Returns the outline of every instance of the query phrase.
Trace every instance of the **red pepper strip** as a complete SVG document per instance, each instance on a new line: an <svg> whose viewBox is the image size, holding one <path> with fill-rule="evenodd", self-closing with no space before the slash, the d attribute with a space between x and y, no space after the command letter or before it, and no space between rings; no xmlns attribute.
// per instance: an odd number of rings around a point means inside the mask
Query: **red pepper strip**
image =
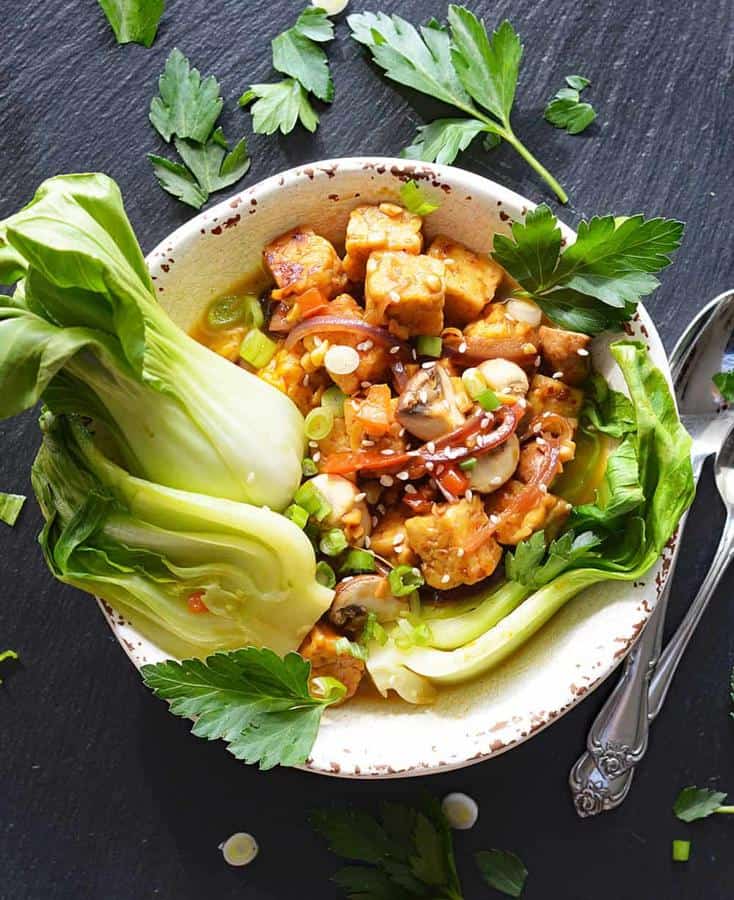
<svg viewBox="0 0 734 900"><path fill-rule="evenodd" d="M468 478L456 467L452 465L446 465L442 472L436 475L436 480L443 493L449 495L454 500L463 495L468 488L470 483Z"/></svg>
<svg viewBox="0 0 734 900"><path fill-rule="evenodd" d="M482 455L501 445L516 429L524 413L524 406L518 403L511 406L503 406L493 414L482 411L477 412L459 428L433 443L433 449L429 452L427 443L416 450L396 455L386 455L376 451L359 451L333 454L320 466L322 472L332 474L343 474L357 471L373 473L395 471L407 468L413 478L421 477L426 472L426 463L453 463L469 457ZM457 441L465 441L475 434L479 435L474 447L454 446ZM488 431L498 419L500 424L494 431Z"/></svg>

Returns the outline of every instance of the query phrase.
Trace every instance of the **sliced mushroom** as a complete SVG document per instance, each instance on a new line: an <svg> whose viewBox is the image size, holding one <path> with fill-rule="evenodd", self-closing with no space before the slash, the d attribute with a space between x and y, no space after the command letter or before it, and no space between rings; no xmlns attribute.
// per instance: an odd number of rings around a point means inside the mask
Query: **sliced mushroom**
<svg viewBox="0 0 734 900"><path fill-rule="evenodd" d="M520 458L520 448L519 441L516 435L512 434L502 446L478 458L475 466L470 472L470 488L481 493L492 493L508 481L514 474Z"/></svg>
<svg viewBox="0 0 734 900"><path fill-rule="evenodd" d="M397 421L409 432L420 439L426 441L435 440L462 425L465 420L464 415L460 412L451 379L443 367L437 364L427 368L422 368L409 380L400 396L396 413Z"/></svg>
<svg viewBox="0 0 734 900"><path fill-rule="evenodd" d="M365 625L368 613L373 612L380 623L395 621L402 611L409 609L408 597L400 598L393 595L390 589L388 579L385 575L375 574L365 574L343 580L336 587L335 595L328 616L333 625L355 635L359 634Z"/></svg>
<svg viewBox="0 0 734 900"><path fill-rule="evenodd" d="M321 473L311 480L312 485L327 502L331 508L328 515L321 524L328 527L342 527L357 526L362 529L363 535L371 532L371 519L368 507L364 499L357 499L361 493L359 487L347 479L339 475ZM354 536L350 534L350 539L355 540ZM358 517L354 514L354 510L358 512Z"/></svg>
<svg viewBox="0 0 734 900"><path fill-rule="evenodd" d="M490 388L497 393L515 395L524 395L528 392L529 384L527 375L516 363L502 358L487 360L479 365L478 369Z"/></svg>

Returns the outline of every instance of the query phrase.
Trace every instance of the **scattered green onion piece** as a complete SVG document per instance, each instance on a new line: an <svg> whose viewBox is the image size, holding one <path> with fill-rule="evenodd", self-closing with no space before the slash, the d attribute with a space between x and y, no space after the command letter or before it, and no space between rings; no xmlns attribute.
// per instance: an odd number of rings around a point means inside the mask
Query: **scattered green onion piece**
<svg viewBox="0 0 734 900"><path fill-rule="evenodd" d="M690 856L691 842L686 840L672 840L672 860L678 862L687 862Z"/></svg>
<svg viewBox="0 0 734 900"><path fill-rule="evenodd" d="M465 389L472 400L476 401L480 395L487 390L487 384L485 379L481 373L477 368L468 368L462 374L462 381Z"/></svg>
<svg viewBox="0 0 734 900"><path fill-rule="evenodd" d="M361 549L351 549L345 558L339 570L340 575L367 573L376 572L375 556L369 551Z"/></svg>
<svg viewBox="0 0 734 900"><path fill-rule="evenodd" d="M243 297L239 296L229 296L218 299L210 305L207 314L207 324L212 328L217 329L224 328L239 324L246 320L247 310Z"/></svg>
<svg viewBox="0 0 734 900"><path fill-rule="evenodd" d="M476 467L477 463L477 459L474 457L469 457L468 459L464 460L459 463L459 468L465 471L472 471Z"/></svg>
<svg viewBox="0 0 734 900"><path fill-rule="evenodd" d="M413 641L416 646L424 646L428 645L432 637L432 633L428 624L424 622L418 625L413 625Z"/></svg>
<svg viewBox="0 0 734 900"><path fill-rule="evenodd" d="M337 528L332 528L323 533L319 544L319 548L324 555L332 557L339 555L348 545L346 537L343 531Z"/></svg>
<svg viewBox="0 0 734 900"><path fill-rule="evenodd" d="M338 655L349 655L362 661L366 661L367 655L366 649L356 643L350 641L345 637L340 637L335 643L334 647Z"/></svg>
<svg viewBox="0 0 734 900"><path fill-rule="evenodd" d="M296 504L292 504L284 511L284 515L300 528L304 529L309 519L309 512L304 508Z"/></svg>
<svg viewBox="0 0 734 900"><path fill-rule="evenodd" d="M331 507L320 492L315 488L312 482L306 482L300 486L293 498L295 504L302 507L318 521L322 521L331 511Z"/></svg>
<svg viewBox="0 0 734 900"><path fill-rule="evenodd" d="M304 419L305 434L308 439L317 441L326 438L330 433L333 427L334 421L334 416L331 410L322 406L311 410Z"/></svg>
<svg viewBox="0 0 734 900"><path fill-rule="evenodd" d="M362 644L367 644L373 640L382 646L386 644L388 637L387 633L383 627L379 622L375 613L371 610L367 616L367 620L362 633L360 640Z"/></svg>
<svg viewBox="0 0 734 900"><path fill-rule="evenodd" d="M302 460L302 472L304 477L310 477L315 476L318 472L318 468L314 460L309 457L307 457Z"/></svg>
<svg viewBox="0 0 734 900"><path fill-rule="evenodd" d="M416 350L419 356L423 356L439 358L442 352L442 339L436 336L420 335L416 337Z"/></svg>
<svg viewBox="0 0 734 900"><path fill-rule="evenodd" d="M22 495L0 492L0 520L11 527L15 525L22 508L25 502L26 497Z"/></svg>
<svg viewBox="0 0 734 900"><path fill-rule="evenodd" d="M394 640L395 645L402 650L407 650L417 646L423 646L428 645L432 637L431 630L427 623L422 623L416 626L411 625L407 618L398 619Z"/></svg>
<svg viewBox="0 0 734 900"><path fill-rule="evenodd" d="M254 328L245 335L240 347L240 356L245 362L258 369L264 367L272 358L278 345L257 328Z"/></svg>
<svg viewBox="0 0 734 900"><path fill-rule="evenodd" d="M334 588L336 581L336 576L332 567L326 561L318 561L316 568L316 579L318 583L328 588Z"/></svg>
<svg viewBox="0 0 734 900"><path fill-rule="evenodd" d="M430 214L439 208L439 204L435 203L428 199L426 195L415 181L411 179L402 185L400 189L400 197L403 204L408 211L416 215L423 216Z"/></svg>
<svg viewBox="0 0 734 900"><path fill-rule="evenodd" d="M330 411L335 418L344 418L344 403L348 396L336 385L333 385L323 392L321 400L321 406Z"/></svg>
<svg viewBox="0 0 734 900"><path fill-rule="evenodd" d="M245 310L245 320L250 328L261 329L264 323L264 313L259 298L254 294L246 294L243 298L243 303Z"/></svg>
<svg viewBox="0 0 734 900"><path fill-rule="evenodd" d="M394 596L406 596L412 593L424 584L424 580L420 572L417 568L407 565L401 565L391 570L388 577L390 588Z"/></svg>
<svg viewBox="0 0 734 900"><path fill-rule="evenodd" d="M479 404L484 410L489 411L495 410L501 405L494 391L487 387L476 399Z"/></svg>

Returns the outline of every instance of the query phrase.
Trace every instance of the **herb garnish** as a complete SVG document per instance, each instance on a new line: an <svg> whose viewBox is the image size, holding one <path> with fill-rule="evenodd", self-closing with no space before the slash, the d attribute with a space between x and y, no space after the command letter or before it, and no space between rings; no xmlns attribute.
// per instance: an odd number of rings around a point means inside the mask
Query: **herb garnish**
<svg viewBox="0 0 734 900"><path fill-rule="evenodd" d="M165 9L165 0L98 0L100 6L105 14L119 44L134 42L150 48L155 39L159 23Z"/></svg>
<svg viewBox="0 0 734 900"><path fill-rule="evenodd" d="M497 890L509 896L516 898L521 897L528 872L526 868L520 859L514 853L495 849L488 851L480 851L475 856L475 860L486 883Z"/></svg>
<svg viewBox="0 0 734 900"><path fill-rule="evenodd" d="M151 101L149 119L164 141L173 143L183 163L179 163L155 154L148 154L161 187L186 204L198 209L208 200L210 194L235 183L248 171L250 164L246 142L243 137L231 150L221 128L216 126L223 104L217 79L211 75L203 79L197 69L191 67L189 61L180 50L174 48L168 58L163 72L159 79L159 95Z"/></svg>
<svg viewBox="0 0 734 900"><path fill-rule="evenodd" d="M714 374L712 380L722 397L729 403L734 403L734 371L728 372L721 372Z"/></svg>
<svg viewBox="0 0 734 900"><path fill-rule="evenodd" d="M562 252L562 239L558 221L547 205L543 204L528 213L524 221L512 224L512 237L496 234L492 255L522 287L514 295L533 299L548 317L566 329L591 334L617 327L632 316L639 300L656 289L659 283L654 274L671 263L670 256L680 245L684 226L681 222L659 218L646 220L640 215L619 219L611 216L595 217L579 224L576 241Z"/></svg>
<svg viewBox="0 0 734 900"><path fill-rule="evenodd" d="M16 522L26 499L24 495L0 492L0 521L12 527Z"/></svg>
<svg viewBox="0 0 734 900"><path fill-rule="evenodd" d="M439 204L431 201L415 181L411 179L402 185L400 189L400 196L403 206L410 212L416 215L425 216L435 211L439 208Z"/></svg>
<svg viewBox="0 0 734 900"><path fill-rule="evenodd" d="M205 660L190 659L179 662L169 660L141 668L144 681L157 696L170 702L170 712L181 717L197 717L191 733L209 740L222 739L228 742L228 750L237 758L249 763L258 763L263 771L276 765L295 766L305 762L314 743L324 708L345 697L344 685L332 678L314 679L314 686L320 689L322 697L314 697L309 692L310 663L293 651L282 658L269 649L249 647L240 650L214 653Z"/></svg>
<svg viewBox="0 0 734 900"><path fill-rule="evenodd" d="M19 656L17 652L11 649L6 649L0 653L0 663L1 663L7 660L19 660ZM2 684L2 680L0 677L0 684Z"/></svg>
<svg viewBox="0 0 734 900"><path fill-rule="evenodd" d="M252 85L240 98L239 104L243 107L256 100L251 109L254 132L262 134L272 134L279 129L283 135L292 132L298 120L308 131L315 132L320 119L310 102L309 93L329 104L334 98L334 85L329 71L327 56L319 44L331 41L334 36L333 25L324 9L316 7L308 7L301 12L293 26L277 36L271 42L273 68L289 77L277 83Z"/></svg>
<svg viewBox="0 0 734 900"><path fill-rule="evenodd" d="M355 809L323 809L314 813L311 820L314 827L328 842L331 851L342 858L360 863L341 868L333 878L351 900L409 900L413 898L440 898L444 900L463 900L464 896L456 868L451 830L438 800L425 794L413 807L391 802L383 802L379 819ZM520 897L527 871L515 854L494 850L476 853L476 861L486 882L509 896Z"/></svg>
<svg viewBox="0 0 734 900"><path fill-rule="evenodd" d="M576 560L584 557L600 542L600 538L588 531L575 536L571 530L555 540L546 548L544 531L540 530L516 546L514 553L507 551L505 558L506 577L509 581L513 581L535 590L552 581Z"/></svg>
<svg viewBox="0 0 734 900"><path fill-rule="evenodd" d="M596 118L596 112L589 102L580 102L580 93L591 83L588 79L578 75L572 75L565 78L568 86L559 90L549 102L544 112L544 118L556 127L564 129L570 134L577 134L585 130Z"/></svg>
<svg viewBox="0 0 734 900"><path fill-rule="evenodd" d="M679 819L685 822L691 822L708 817L713 814L734 814L734 806L727 806L723 805L728 797L725 793L704 788L698 788L694 786L690 786L681 790L673 805L673 812Z"/></svg>
<svg viewBox="0 0 734 900"><path fill-rule="evenodd" d="M466 119L439 119L420 129L416 141L402 153L406 157L448 164L482 132L490 139L486 149L506 140L550 186L562 203L567 201L567 194L556 180L515 135L510 121L523 47L510 22L505 20L490 37L484 23L465 7L450 4L448 11L448 28L433 19L419 30L400 16L366 12L349 16L347 20L354 39L368 47L375 61L391 79L454 107L467 115Z"/></svg>

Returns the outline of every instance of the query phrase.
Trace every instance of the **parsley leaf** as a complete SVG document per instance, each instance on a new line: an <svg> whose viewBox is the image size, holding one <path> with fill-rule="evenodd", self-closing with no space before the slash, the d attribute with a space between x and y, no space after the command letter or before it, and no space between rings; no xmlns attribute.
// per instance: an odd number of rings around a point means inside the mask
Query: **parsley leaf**
<svg viewBox="0 0 734 900"><path fill-rule="evenodd" d="M448 9L448 28L433 20L418 29L400 16L368 12L350 15L347 20L354 39L369 48L375 62L390 79L452 106L461 111L468 119L440 119L420 129L417 138L404 152L407 157L450 164L480 132L493 139L487 148L494 146L500 139L509 143L550 186L562 202L568 201L565 192L553 177L519 140L512 129L510 117L515 95L522 52L521 40L509 22L505 21L490 35L481 19L463 6L450 5Z"/></svg>
<svg viewBox="0 0 734 900"><path fill-rule="evenodd" d="M526 214L525 222L514 222L510 236L495 234L492 257L521 285L522 290L517 294L534 299L549 318L566 328L591 334L615 327L631 317L639 300L654 290L659 283L654 274L671 263L670 255L680 246L684 226L680 222L658 218L646 220L640 215L625 218L597 217L579 224L576 242L561 252L561 235L556 218L545 204Z"/></svg>
<svg viewBox="0 0 734 900"><path fill-rule="evenodd" d="M490 886L507 895L516 898L521 897L527 876L527 870L521 860L514 853L495 849L488 851L480 851L474 856L483 878Z"/></svg>
<svg viewBox="0 0 734 900"><path fill-rule="evenodd" d="M718 811L726 800L727 795L722 792L714 791L704 788L700 789L694 786L690 786L681 790L673 805L673 813L684 822L690 822L707 817Z"/></svg>
<svg viewBox="0 0 734 900"><path fill-rule="evenodd" d="M558 128L563 128L570 134L578 134L587 128L596 118L596 112L589 103L580 101L580 93L591 83L584 76L572 75L565 78L568 87L560 89L549 102L544 112L545 119Z"/></svg>
<svg viewBox="0 0 734 900"><path fill-rule="evenodd" d="M12 660L16 661L19 660L19 656L17 652L11 649L6 649L0 653L0 663L1 663L7 660ZM2 684L2 679L0 679L0 684Z"/></svg>
<svg viewBox="0 0 734 900"><path fill-rule="evenodd" d="M165 0L98 0L100 6L105 14L119 44L134 42L150 48L155 39L159 23L165 9Z"/></svg>
<svg viewBox="0 0 734 900"><path fill-rule="evenodd" d="M324 699L314 698L309 692L310 663L296 653L288 653L283 659L270 650L249 647L240 650L216 653L205 660L190 659L179 662L171 660L142 667L144 681L158 697L169 701L171 713L182 717L197 718L191 733L209 740L222 739L228 742L230 753L248 763L259 763L261 769L269 769L276 765L297 765L305 762L315 739L323 709L344 696L344 686L332 679L327 680Z"/></svg>
<svg viewBox="0 0 734 900"><path fill-rule="evenodd" d="M601 540L591 532L587 531L575 536L571 530L555 540L546 548L544 531L540 530L527 539L518 544L514 552L506 552L505 565L507 578L535 590L552 581L573 563L586 556Z"/></svg>
<svg viewBox="0 0 734 900"><path fill-rule="evenodd" d="M435 211L439 208L439 204L433 202L428 199L423 191L415 181L411 179L402 185L400 191L400 197L403 205L407 210L415 215L425 216Z"/></svg>
<svg viewBox="0 0 734 900"><path fill-rule="evenodd" d="M337 855L366 865L344 867L333 878L352 900L402 900L417 897L433 897L445 900L463 900L455 864L451 832L436 799L426 797L414 808L394 803L383 803L379 820L355 809L338 810L328 809L317 811L312 816L312 824L328 841L330 849Z"/></svg>
<svg viewBox="0 0 734 900"><path fill-rule="evenodd" d="M253 84L241 97L239 103L243 107L256 100L251 109L254 132L262 134L272 134L279 130L283 135L291 132L299 121L309 132L315 132L320 119L310 103L309 94L329 104L334 98L334 85L329 71L327 56L319 44L333 40L334 28L324 9L309 6L301 12L293 26L275 37L271 43L273 68L290 77L273 84Z"/></svg>
<svg viewBox="0 0 734 900"><path fill-rule="evenodd" d="M254 84L240 97L239 104L243 107L256 100L252 107L253 129L256 133L269 135L279 130L284 135L290 133L298 120L309 132L314 132L318 126L319 118L308 100L308 94L297 80L287 79L273 84Z"/></svg>
<svg viewBox="0 0 734 900"><path fill-rule="evenodd" d="M734 403L734 372L721 372L715 374L712 379L719 392L727 403Z"/></svg>
<svg viewBox="0 0 734 900"><path fill-rule="evenodd" d="M12 527L16 522L26 499L24 495L0 492L0 521Z"/></svg>
<svg viewBox="0 0 734 900"><path fill-rule="evenodd" d="M174 48L167 59L164 70L159 79L159 95L151 100L149 116L150 121L165 141L170 143L172 136L204 143L212 132L223 107L223 101L219 94L220 85L213 75L202 79L199 70L191 67L189 61L178 48Z"/></svg>

